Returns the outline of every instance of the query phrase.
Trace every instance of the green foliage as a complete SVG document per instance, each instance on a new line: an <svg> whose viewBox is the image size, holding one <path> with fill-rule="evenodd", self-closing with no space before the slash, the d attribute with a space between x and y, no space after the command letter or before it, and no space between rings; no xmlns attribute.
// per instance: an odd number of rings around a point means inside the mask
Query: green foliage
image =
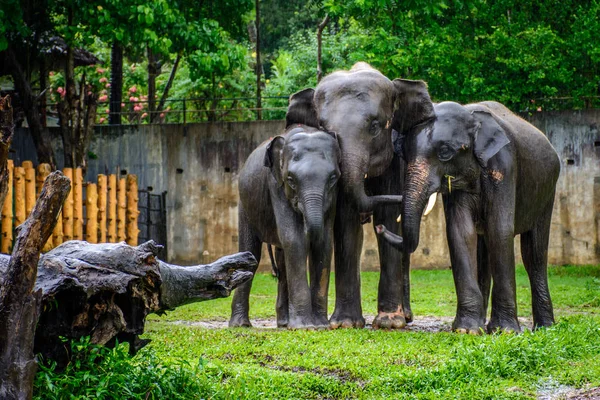
<svg viewBox="0 0 600 400"><path fill-rule="evenodd" d="M170 362L167 366L159 360L153 351L143 351L136 357L129 356L127 345L121 344L112 349L90 344L89 338L83 338L79 341L70 343L72 359L64 371L58 371L54 362L45 360L40 364L34 387L34 399L63 399L67 398L122 399L204 399L219 389L216 383L205 382L205 361L201 359L192 363L186 361Z"/></svg>

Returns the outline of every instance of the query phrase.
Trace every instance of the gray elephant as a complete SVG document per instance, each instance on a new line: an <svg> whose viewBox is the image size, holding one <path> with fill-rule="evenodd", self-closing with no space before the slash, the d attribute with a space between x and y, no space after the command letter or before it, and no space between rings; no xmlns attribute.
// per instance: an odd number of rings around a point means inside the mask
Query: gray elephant
<svg viewBox="0 0 600 400"><path fill-rule="evenodd" d="M463 106L453 102L431 103L424 81L395 80L396 84L405 95L402 100L415 118L408 124L400 118L393 123L399 134L399 146L408 164L402 216L402 238L382 226L377 228L379 235L398 248L413 252L418 246L421 217L427 204L434 205L436 193L442 193L446 220L448 242L458 302L453 329L460 332L477 333L484 327L490 290L490 281L493 276L491 320L487 324L487 330L520 331L517 315L514 246L514 236L520 234L523 259L531 284L534 327L548 326L554 323L553 309L547 282L547 250L556 183L560 172L560 162L557 154L544 134L497 102L485 102Z"/></svg>
<svg viewBox="0 0 600 400"><path fill-rule="evenodd" d="M276 246L276 262L278 279L277 322L279 327L300 328L327 327L327 298L333 242L333 225L336 212L337 184L340 174L340 151L335 135L302 125L291 125L285 133L263 144L251 153L240 173L239 180L239 248L251 252L260 261L262 242ZM232 304L232 312L229 327L250 326L249 315L249 296L252 282L250 281L236 289ZM307 258L310 275L310 286L307 280Z"/></svg>
<svg viewBox="0 0 600 400"><path fill-rule="evenodd" d="M372 212L375 224L385 224L395 232L400 228L395 219L401 211L402 178L398 171L402 166L402 161L394 152L392 140L391 124L394 113L399 108L400 94L392 81L365 63L357 63L351 70L335 72L325 77L315 89L306 89L292 96L286 118L289 123L304 123L337 133L341 154L341 178L334 229L336 302L334 312L330 320L330 327L364 327L360 293L360 258L363 238L361 215ZM378 298L378 314L373 323L373 327L390 328L402 328L412 317L409 300L409 253L402 254L384 240L378 240L381 269Z"/></svg>

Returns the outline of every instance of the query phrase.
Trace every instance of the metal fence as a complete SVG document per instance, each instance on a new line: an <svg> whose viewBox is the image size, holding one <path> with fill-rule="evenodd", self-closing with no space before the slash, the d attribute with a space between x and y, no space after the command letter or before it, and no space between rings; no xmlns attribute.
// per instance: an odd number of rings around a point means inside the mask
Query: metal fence
<svg viewBox="0 0 600 400"><path fill-rule="evenodd" d="M166 191L160 194L155 194L147 190L139 190L138 195L139 199L138 204L138 209L140 213L138 217L138 229L140 230L138 238L138 243L142 243L149 240L153 240L164 247L158 252L158 258L162 260L167 260L167 238Z"/></svg>
<svg viewBox="0 0 600 400"><path fill-rule="evenodd" d="M121 112L110 113L108 101L98 103L96 123L101 125L108 124L112 115L121 115L121 124L130 125L157 123L184 123L227 121L249 121L259 119L272 120L285 118L289 96L271 96L261 97L262 107L256 108L257 97L213 98L196 98L168 99L160 111L149 112L149 100L144 100L131 96L128 100L121 103ZM46 115L51 120L58 120L57 103L49 103L46 109ZM160 103L157 101L155 107Z"/></svg>

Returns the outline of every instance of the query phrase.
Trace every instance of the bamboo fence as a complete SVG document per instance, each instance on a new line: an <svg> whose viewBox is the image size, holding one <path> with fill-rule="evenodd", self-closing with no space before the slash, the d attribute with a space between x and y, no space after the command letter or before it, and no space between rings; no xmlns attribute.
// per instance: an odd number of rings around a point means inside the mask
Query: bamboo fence
<svg viewBox="0 0 600 400"><path fill-rule="evenodd" d="M48 251L68 240L85 240L91 243L116 242L125 241L131 245L138 245L138 185L136 175L131 175L121 178L114 174L108 175L98 175L97 182L83 182L81 169L64 168L63 172L72 182L72 188L66 200L53 233L45 245L43 251ZM1 209L1 218L0 253L11 254L15 236L14 229L24 221L31 211L40 193L44 181L51 171L49 164L40 164L36 169L31 161L24 161L21 166L15 167L12 160L8 160L9 181L6 199Z"/></svg>

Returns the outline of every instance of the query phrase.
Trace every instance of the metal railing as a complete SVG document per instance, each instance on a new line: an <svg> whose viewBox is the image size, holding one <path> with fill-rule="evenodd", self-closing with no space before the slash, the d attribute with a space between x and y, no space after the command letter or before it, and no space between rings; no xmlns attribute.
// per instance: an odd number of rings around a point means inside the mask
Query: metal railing
<svg viewBox="0 0 600 400"><path fill-rule="evenodd" d="M192 98L170 99L166 100L163 109L152 112L149 111L149 101L140 99L123 101L121 105L121 112L109 113L109 101L98 102L98 109L96 123L100 125L108 124L111 115L121 115L121 124L130 125L157 123L184 123L223 121L247 121L259 119L269 120L278 119L283 119L287 110L288 96L266 96L261 98L263 107L256 108L256 97L212 98ZM51 118L58 118L57 103L48 103L46 111L46 115ZM155 108L159 102L155 101Z"/></svg>

